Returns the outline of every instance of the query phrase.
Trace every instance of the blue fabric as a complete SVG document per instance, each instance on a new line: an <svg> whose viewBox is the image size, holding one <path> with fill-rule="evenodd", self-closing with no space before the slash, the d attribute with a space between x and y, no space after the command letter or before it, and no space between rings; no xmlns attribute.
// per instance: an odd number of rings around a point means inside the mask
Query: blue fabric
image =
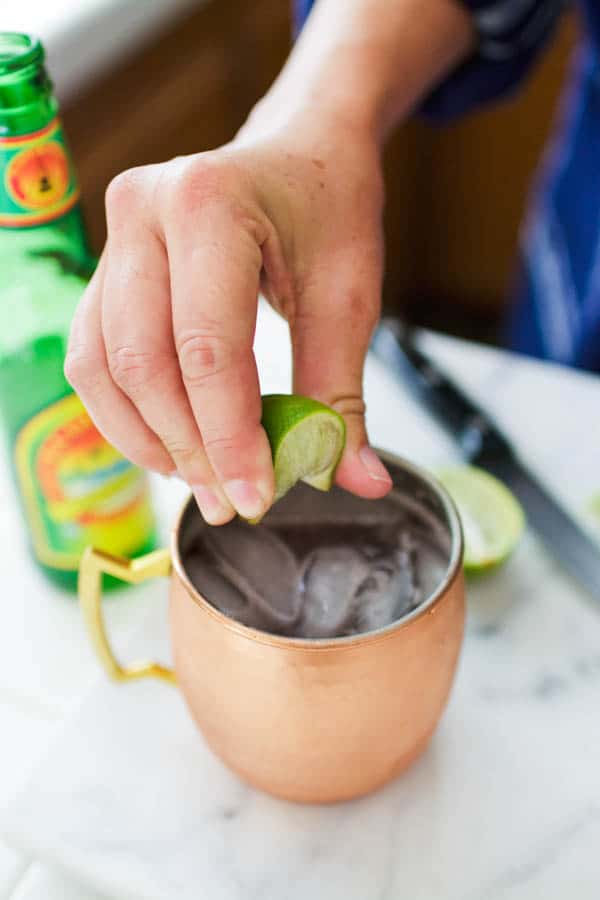
<svg viewBox="0 0 600 900"><path fill-rule="evenodd" d="M297 32L300 28L308 15L313 4L313 0L293 0L294 21L296 30Z"/></svg>
<svg viewBox="0 0 600 900"><path fill-rule="evenodd" d="M507 324L507 343L516 350L600 373L600 85L598 51L592 40L579 51L570 86L564 98L559 130L547 151L543 166L533 190L528 219L523 229L518 279L512 311Z"/></svg>
<svg viewBox="0 0 600 900"><path fill-rule="evenodd" d="M580 49L570 84L563 103L558 132L547 151L545 160L533 190L529 214L523 230L519 269L506 331L507 345L528 354L600 372L600 4L595 0L580 0L588 32L586 44ZM512 21L510 31L500 29L491 36L498 38L499 56L508 48L504 58L490 58L495 51L495 40L486 59L486 42L482 39L480 52L454 72L423 104L422 113L441 122L456 117L516 88L551 34L550 23L559 6L556 0L531 0L522 21ZM487 9L502 14L503 0L463 0L482 24ZM310 10L312 0L295 0L299 24ZM507 15L518 6L514 0L504 0ZM530 27L534 17L543 22L542 30ZM523 35L536 34L533 44L519 38Z"/></svg>

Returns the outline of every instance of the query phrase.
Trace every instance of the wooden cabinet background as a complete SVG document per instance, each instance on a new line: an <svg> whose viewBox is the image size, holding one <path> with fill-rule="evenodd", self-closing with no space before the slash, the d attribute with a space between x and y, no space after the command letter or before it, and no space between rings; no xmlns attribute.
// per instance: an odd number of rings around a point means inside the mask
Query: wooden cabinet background
<svg viewBox="0 0 600 900"><path fill-rule="evenodd" d="M386 214L387 267L384 300L387 306L422 322L472 336L491 336L504 308L515 257L518 230L531 179L553 120L555 104L577 31L573 16L567 16L543 61L518 97L441 129L416 120L398 130L385 152L388 195ZM217 146L233 135L258 97L266 90L287 55L290 39L289 0L216 0L182 21L70 102L62 112L80 174L86 217L96 250L105 240L103 198L108 180L124 168Z"/></svg>

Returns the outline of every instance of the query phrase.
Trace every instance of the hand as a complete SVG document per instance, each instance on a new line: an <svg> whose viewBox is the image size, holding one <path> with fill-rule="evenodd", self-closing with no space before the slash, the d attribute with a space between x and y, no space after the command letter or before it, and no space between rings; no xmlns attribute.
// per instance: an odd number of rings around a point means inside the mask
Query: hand
<svg viewBox="0 0 600 900"><path fill-rule="evenodd" d="M381 218L383 193L377 141L336 121L312 121L304 114L274 134L252 138L252 120L240 139L222 149L123 172L109 186L106 199L108 239L96 272L83 297L73 322L65 372L104 436L134 463L164 473L176 472L191 485L204 518L213 525L228 521L236 511L249 518L262 514L273 500L273 474L270 449L262 427L259 385L252 348L259 288L290 324L294 358L294 390L335 406L347 422L347 444L336 482L364 498L386 495L391 485L389 475L367 443L361 378L369 339L379 313L382 266Z"/></svg>

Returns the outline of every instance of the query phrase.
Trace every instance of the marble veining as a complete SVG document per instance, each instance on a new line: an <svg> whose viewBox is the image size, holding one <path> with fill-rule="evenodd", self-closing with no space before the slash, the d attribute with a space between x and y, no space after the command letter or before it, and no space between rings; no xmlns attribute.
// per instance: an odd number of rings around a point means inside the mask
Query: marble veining
<svg viewBox="0 0 600 900"><path fill-rule="evenodd" d="M559 863L561 854L567 852L570 845L581 837L582 833L591 832L594 841L600 840L600 805L592 804L574 817L572 821L566 823L543 842L532 856L525 860L517 863L506 871L496 880L467 900L478 900L483 896L489 900L502 900L516 887L524 887Z"/></svg>

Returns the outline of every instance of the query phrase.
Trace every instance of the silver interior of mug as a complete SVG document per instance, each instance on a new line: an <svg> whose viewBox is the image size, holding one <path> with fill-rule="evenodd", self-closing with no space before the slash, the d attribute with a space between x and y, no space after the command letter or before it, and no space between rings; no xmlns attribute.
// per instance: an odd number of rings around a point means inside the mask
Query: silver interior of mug
<svg viewBox="0 0 600 900"><path fill-rule="evenodd" d="M431 476L408 462L386 453L379 452L392 477L394 486L389 495L379 500L364 500L336 487L329 492L320 492L300 483L275 505L256 528L271 527L277 528L303 520L317 521L319 525L336 524L341 520L346 521L354 515L363 522L372 520L374 526L397 519L399 503L404 514L409 513L422 528L426 528L431 538L442 552L446 564L443 576L435 590L421 602L417 608L393 623L392 627L419 614L434 602L453 578L462 560L462 532L457 512L445 489ZM190 498L182 514L177 539L177 556L186 575L186 557L202 537L202 533L209 527L203 520L194 500Z"/></svg>

